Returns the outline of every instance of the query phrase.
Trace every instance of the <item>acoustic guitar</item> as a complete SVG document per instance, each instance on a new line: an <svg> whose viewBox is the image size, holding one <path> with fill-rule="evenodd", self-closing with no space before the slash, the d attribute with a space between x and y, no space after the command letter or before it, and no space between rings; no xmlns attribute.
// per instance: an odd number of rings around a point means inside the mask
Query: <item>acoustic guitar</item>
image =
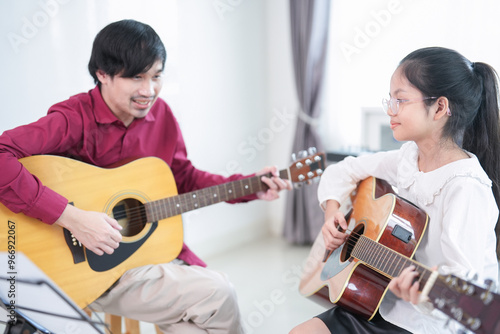
<svg viewBox="0 0 500 334"><path fill-rule="evenodd" d="M83 247L69 231L56 225L48 225L22 214L15 214L0 203L0 215L3 226L11 231L15 230L15 237L2 230L0 237L0 251L22 252L52 279L78 306L83 308L94 301L129 269L148 264L166 263L176 258L182 249L183 241L183 228L181 214L193 210L221 202L232 200L269 189L259 175L178 195L174 177L169 167L162 159L151 157L138 159L115 168L101 168L64 157L41 155L20 159L21 163L45 185L67 198L71 204L85 210L103 212L116 219L122 226L122 241L113 254L99 256ZM280 177L296 184L309 183L320 176L325 167L325 154L313 154L291 164L289 168L279 172Z"/></svg>
<svg viewBox="0 0 500 334"><path fill-rule="evenodd" d="M362 181L351 195L346 217L350 234L344 245L332 252L326 252L322 234L318 235L306 260L299 288L301 294L328 308L336 304L368 320L373 318L392 278L397 276L410 265L414 265L419 274L418 278L421 291L421 301L431 302L437 309L476 333L500 334L500 296L494 293L491 284L480 287L453 275L443 275L411 259L412 258L426 229L429 219L426 213L416 206L395 194L391 186L383 180L371 177Z"/></svg>

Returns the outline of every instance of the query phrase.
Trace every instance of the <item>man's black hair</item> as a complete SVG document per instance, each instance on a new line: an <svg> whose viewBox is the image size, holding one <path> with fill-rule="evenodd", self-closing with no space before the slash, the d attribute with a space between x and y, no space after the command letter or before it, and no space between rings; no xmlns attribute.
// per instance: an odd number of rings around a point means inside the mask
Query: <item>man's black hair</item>
<svg viewBox="0 0 500 334"><path fill-rule="evenodd" d="M143 73L148 71L156 61L160 60L163 68L164 66L166 59L166 50L160 38L157 34L149 25L133 20L123 20L110 24L101 30L97 35L94 41L90 60L88 66L89 71L96 84L100 84L95 71L100 70L113 77L118 74L123 77L130 78L138 74Z"/></svg>

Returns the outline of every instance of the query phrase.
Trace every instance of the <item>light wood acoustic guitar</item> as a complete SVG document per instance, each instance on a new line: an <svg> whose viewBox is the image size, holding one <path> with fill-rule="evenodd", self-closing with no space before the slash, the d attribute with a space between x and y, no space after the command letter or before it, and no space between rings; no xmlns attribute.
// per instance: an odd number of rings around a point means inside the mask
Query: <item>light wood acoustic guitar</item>
<svg viewBox="0 0 500 334"><path fill-rule="evenodd" d="M373 318L392 278L397 276L410 265L414 265L419 274L422 301L430 302L438 309L467 328L476 333L500 334L500 296L493 292L493 288L489 283L481 287L452 275L444 275L417 262L412 259L429 222L427 214L416 206L395 194L391 186L383 180L371 177L362 181L350 197L350 203L346 207L346 220L350 234L343 246L332 252L326 251L321 232L317 237L306 261L299 288L301 294L329 308L336 304L368 320Z"/></svg>
<svg viewBox="0 0 500 334"><path fill-rule="evenodd" d="M94 301L128 270L143 265L169 262L177 257L183 245L183 228L181 214L195 209L257 193L268 188L258 176L243 179L178 195L174 178L168 165L160 159L151 157L138 159L115 168L101 168L64 157L41 155L20 159L21 163L45 185L67 198L72 205L85 210L103 212L116 219L123 226L122 241L113 254L99 256L83 247L69 231L58 226L46 224L22 214L15 214L0 203L0 215L3 228L0 234L0 251L9 251L22 252L51 278L78 306L83 308ZM292 163L289 168L279 172L281 178L298 184L311 182L320 176L325 167L325 154L316 153ZM7 242L7 227L15 232L15 239L10 234Z"/></svg>

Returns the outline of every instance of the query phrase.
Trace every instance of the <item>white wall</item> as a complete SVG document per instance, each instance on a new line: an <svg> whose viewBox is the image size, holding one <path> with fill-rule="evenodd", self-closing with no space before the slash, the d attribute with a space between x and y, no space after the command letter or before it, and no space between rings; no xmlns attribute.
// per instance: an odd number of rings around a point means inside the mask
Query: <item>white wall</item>
<svg viewBox="0 0 500 334"><path fill-rule="evenodd" d="M267 132L269 116L272 112L267 103L266 41L266 5L264 1L232 1L237 5L228 7L214 7L216 3L229 5L229 1L179 1L179 39L180 57L183 61L179 65L180 95L172 100L173 108L180 114L179 119L193 162L201 168L225 174L237 172L249 173L259 170L262 166L280 163L268 155L272 141ZM193 249L203 254L237 245L269 234L270 217L268 213L275 204L258 201L247 204L230 206L223 204L186 214L186 239Z"/></svg>
<svg viewBox="0 0 500 334"><path fill-rule="evenodd" d="M296 124L292 114L295 104L288 98L291 78L287 64L286 25L286 1L274 1L270 4L263 0L242 1L158 0L124 1L43 0L11 1L0 2L0 62L3 75L1 86L3 106L0 116L0 131L33 121L44 115L51 105L77 93L91 89L94 85L86 69L93 39L98 31L110 22L125 18L133 18L149 24L159 33L167 48L166 83L161 95L171 106L182 128L190 157L195 165L201 169L228 174L236 172L252 173L267 165L275 164L284 168L288 162L290 134ZM284 199L271 203L258 201L240 205L219 204L184 215L185 239L191 247L203 257L270 233L271 219L280 219ZM279 50L268 58L270 47ZM280 95L282 85L286 87L286 94Z"/></svg>

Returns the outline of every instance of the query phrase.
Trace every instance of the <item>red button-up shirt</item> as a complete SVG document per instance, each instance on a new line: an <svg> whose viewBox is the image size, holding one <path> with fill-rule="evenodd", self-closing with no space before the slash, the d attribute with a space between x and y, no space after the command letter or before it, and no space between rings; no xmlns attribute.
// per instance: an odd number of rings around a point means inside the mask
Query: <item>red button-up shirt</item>
<svg viewBox="0 0 500 334"><path fill-rule="evenodd" d="M171 110L165 101L159 98L145 118L135 120L127 127L115 117L102 98L99 88L96 87L89 92L76 95L67 100L54 105L49 110L48 115L33 123L4 132L0 137L0 202L14 212L21 212L49 224L54 223L60 216L68 203L67 199L45 186L19 163L18 159L31 155L48 154L70 157L100 167L106 167L126 159L152 156L161 158L169 165L173 173L179 194L247 177L242 175L233 175L228 178L201 171L195 168L187 157L186 147L178 124ZM179 258L190 264L206 265L184 245ZM257 198L251 196L237 200L242 202Z"/></svg>

